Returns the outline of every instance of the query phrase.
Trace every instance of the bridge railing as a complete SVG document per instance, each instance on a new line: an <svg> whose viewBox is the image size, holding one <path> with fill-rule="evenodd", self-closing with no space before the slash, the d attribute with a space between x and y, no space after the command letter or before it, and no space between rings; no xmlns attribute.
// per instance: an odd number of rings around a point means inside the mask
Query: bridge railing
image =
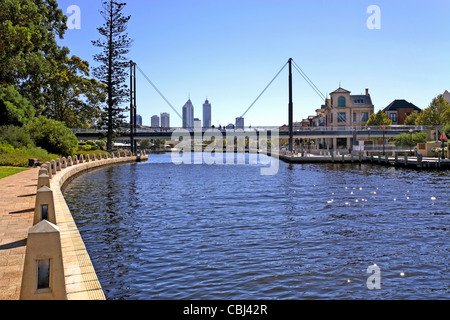
<svg viewBox="0 0 450 320"><path fill-rule="evenodd" d="M383 126L313 126L309 127L303 126L294 126L293 128L294 132L336 132L340 131L355 132L383 132ZM193 128L181 128L177 127L167 128L153 128L149 127L147 128L138 128L135 133L170 133L179 130L187 130L193 132L197 130L204 132L210 129L218 130L223 132L236 131L240 129L223 127L209 128L201 128L197 129ZM441 126L437 126L415 125L411 126L401 125L391 125L384 128L385 131L396 132L407 132L430 131L443 128ZM282 132L290 131L287 126L278 127L274 126L250 126L243 129L245 132L258 131L265 131L278 130ZM103 129L79 129L75 128L71 131L76 134L97 134L107 131ZM122 134L129 134L129 129L121 129Z"/></svg>

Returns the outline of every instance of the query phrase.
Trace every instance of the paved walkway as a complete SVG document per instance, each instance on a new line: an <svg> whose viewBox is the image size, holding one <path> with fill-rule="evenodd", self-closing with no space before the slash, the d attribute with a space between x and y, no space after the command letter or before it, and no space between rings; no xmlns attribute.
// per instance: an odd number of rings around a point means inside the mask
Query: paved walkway
<svg viewBox="0 0 450 320"><path fill-rule="evenodd" d="M33 226L33 221L35 202L35 197L37 189L37 181L39 169L32 169L1 179L0 180L0 300L19 300L24 260L26 249L26 242L29 228Z"/></svg>

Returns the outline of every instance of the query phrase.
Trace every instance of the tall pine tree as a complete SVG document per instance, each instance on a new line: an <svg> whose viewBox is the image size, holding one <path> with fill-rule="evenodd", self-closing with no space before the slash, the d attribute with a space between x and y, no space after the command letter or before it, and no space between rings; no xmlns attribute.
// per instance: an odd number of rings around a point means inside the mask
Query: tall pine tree
<svg viewBox="0 0 450 320"><path fill-rule="evenodd" d="M126 32L128 22L132 16L125 16L122 12L126 4L113 0L104 0L101 14L105 21L103 25L97 29L102 37L98 40L92 41L93 45L103 49L101 53L94 56L94 60L100 63L99 67L94 68L94 76L106 85L107 98L105 110L105 118L103 122L107 127L107 149L111 151L114 130L122 126L125 118L124 112L128 109L122 105L128 100L129 94L129 89L126 83L127 75L127 69L129 62L125 56L129 51L132 41Z"/></svg>

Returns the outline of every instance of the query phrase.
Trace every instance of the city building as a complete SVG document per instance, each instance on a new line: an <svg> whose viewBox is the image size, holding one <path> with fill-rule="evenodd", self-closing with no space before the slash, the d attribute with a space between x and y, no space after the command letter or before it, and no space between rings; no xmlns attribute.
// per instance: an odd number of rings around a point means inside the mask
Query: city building
<svg viewBox="0 0 450 320"><path fill-rule="evenodd" d="M404 125L406 118L413 113L419 113L423 110L411 103L403 99L399 99L395 100L384 109L383 111L390 120L392 120L392 125Z"/></svg>
<svg viewBox="0 0 450 320"><path fill-rule="evenodd" d="M160 120L159 116L155 115L151 117L151 127L160 127Z"/></svg>
<svg viewBox="0 0 450 320"><path fill-rule="evenodd" d="M164 128L170 128L170 114L168 113L161 113L161 127Z"/></svg>
<svg viewBox="0 0 450 320"><path fill-rule="evenodd" d="M235 127L237 129L244 129L244 118L242 117L238 117L236 118Z"/></svg>
<svg viewBox="0 0 450 320"><path fill-rule="evenodd" d="M143 123L142 116L138 114L136 116L136 124L140 126L142 126Z"/></svg>
<svg viewBox="0 0 450 320"><path fill-rule="evenodd" d="M202 123L200 119L196 118L194 118L194 129L201 129L202 127Z"/></svg>
<svg viewBox="0 0 450 320"><path fill-rule="evenodd" d="M360 128L365 126L370 117L374 112L374 106L368 89L365 90L365 94L353 95L349 91L340 87L329 94L329 98L325 98L325 103L320 109L316 109L316 115L303 120L300 126L331 127L353 127ZM348 138L325 138L315 141L321 148L334 149L342 149L347 150L358 142Z"/></svg>
<svg viewBox="0 0 450 320"><path fill-rule="evenodd" d="M203 127L206 128L211 128L212 124L211 119L211 105L208 100L207 98L205 102L203 105Z"/></svg>
<svg viewBox="0 0 450 320"><path fill-rule="evenodd" d="M194 126L194 107L190 99L189 99L183 107L182 110L182 124L183 128L193 128Z"/></svg>

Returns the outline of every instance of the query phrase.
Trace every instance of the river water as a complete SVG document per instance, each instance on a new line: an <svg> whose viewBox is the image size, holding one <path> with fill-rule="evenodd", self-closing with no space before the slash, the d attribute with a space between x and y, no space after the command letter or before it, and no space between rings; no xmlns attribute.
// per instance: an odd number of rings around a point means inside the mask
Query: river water
<svg viewBox="0 0 450 320"><path fill-rule="evenodd" d="M65 198L78 226L107 298L113 300L245 299L290 300L317 299L450 299L450 194L449 190L450 172L405 170L366 164L288 164L281 162L277 175L264 176L259 173L263 164L227 165L174 165L170 154L149 155L149 162L106 167L77 177L64 191Z"/></svg>

